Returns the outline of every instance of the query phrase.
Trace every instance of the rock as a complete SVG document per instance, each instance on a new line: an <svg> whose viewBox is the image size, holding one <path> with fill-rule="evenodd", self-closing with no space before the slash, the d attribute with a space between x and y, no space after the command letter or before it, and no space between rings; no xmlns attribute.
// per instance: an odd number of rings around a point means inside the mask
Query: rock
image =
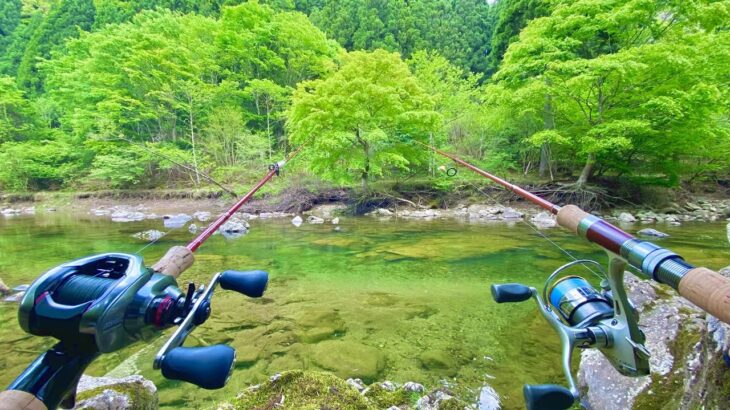
<svg viewBox="0 0 730 410"><path fill-rule="evenodd" d="M333 229L335 233L336 232L341 232L342 228L341 230L341 227L337 226Z"/></svg>
<svg viewBox="0 0 730 410"><path fill-rule="evenodd" d="M379 384L385 390L392 392L396 390L398 388L397 387L394 382L388 381L387 380Z"/></svg>
<svg viewBox="0 0 730 410"><path fill-rule="evenodd" d="M1 210L0 212L3 216L8 217L9 217L22 214L22 210L18 209L8 208Z"/></svg>
<svg viewBox="0 0 730 410"><path fill-rule="evenodd" d="M190 217L192 216L182 213L174 215L163 215L163 224L166 228L173 229L182 228L186 224L194 218Z"/></svg>
<svg viewBox="0 0 730 410"><path fill-rule="evenodd" d="M509 220L514 219L518 219L522 218L524 214L523 213L511 208L507 208L502 211L501 215L501 219Z"/></svg>
<svg viewBox="0 0 730 410"><path fill-rule="evenodd" d="M296 227L298 227L302 225L303 221L302 217L298 215L291 220L291 223Z"/></svg>
<svg viewBox="0 0 730 410"><path fill-rule="evenodd" d="M165 233L157 230L149 230L141 232L131 235L135 238L140 239L146 241L156 241L161 238L165 235Z"/></svg>
<svg viewBox="0 0 730 410"><path fill-rule="evenodd" d="M687 202L685 205L685 209L686 209L690 211L697 211L702 209L703 208L699 205L691 202Z"/></svg>
<svg viewBox="0 0 730 410"><path fill-rule="evenodd" d="M121 379L102 377L94 377L83 375L78 384L76 408L81 409L108 410L134 409L145 410L158 409L158 400L157 389L153 383L138 375L129 376Z"/></svg>
<svg viewBox="0 0 730 410"><path fill-rule="evenodd" d="M193 223L191 223L188 227L188 231L193 234L197 233L198 229L197 225Z"/></svg>
<svg viewBox="0 0 730 410"><path fill-rule="evenodd" d="M419 210L407 213L405 211L399 214L402 216L410 218L418 218L429 219L438 217L441 215L437 210Z"/></svg>
<svg viewBox="0 0 730 410"><path fill-rule="evenodd" d="M539 228L549 228L557 226L557 223L555 218L547 212L541 212L530 218L531 222Z"/></svg>
<svg viewBox="0 0 730 410"><path fill-rule="evenodd" d="M387 209L383 208L379 208L374 211L375 213L376 214L382 216L393 216L393 212Z"/></svg>
<svg viewBox="0 0 730 410"><path fill-rule="evenodd" d="M331 222L334 226L335 225L339 224L340 220L339 217L335 217L335 218L331 220Z"/></svg>
<svg viewBox="0 0 730 410"><path fill-rule="evenodd" d="M96 209L92 208L90 211L90 213L96 216L103 216L108 215L112 212L109 210L100 208Z"/></svg>
<svg viewBox="0 0 730 410"><path fill-rule="evenodd" d="M112 222L130 222L141 221L145 219L145 214L141 212L135 211L117 210L110 214Z"/></svg>
<svg viewBox="0 0 730 410"><path fill-rule="evenodd" d="M414 393L422 393L426 390L425 389L423 385L415 382L407 382L403 385L403 389L407 392Z"/></svg>
<svg viewBox="0 0 730 410"><path fill-rule="evenodd" d="M351 386L358 390L360 392L362 392L366 387L362 380L358 378L350 378L346 380L346 383Z"/></svg>
<svg viewBox="0 0 730 410"><path fill-rule="evenodd" d="M0 296L4 296L10 293L10 289L0 278Z"/></svg>
<svg viewBox="0 0 730 410"><path fill-rule="evenodd" d="M497 392L490 386L485 386L481 388L477 403L477 410L499 410L501 407L501 403L500 398Z"/></svg>
<svg viewBox="0 0 730 410"><path fill-rule="evenodd" d="M4 302L12 303L16 303L20 302L23 298L25 294L24 290L23 292L19 292L11 294L3 299Z"/></svg>
<svg viewBox="0 0 730 410"><path fill-rule="evenodd" d="M638 235L643 236L658 238L664 238L669 237L669 235L665 233L659 231L655 229L649 228L645 228L637 232Z"/></svg>
<svg viewBox="0 0 730 410"><path fill-rule="evenodd" d="M636 218L631 214L627 212L623 212L619 214L618 219L620 222L627 223L631 223L636 222Z"/></svg>
<svg viewBox="0 0 730 410"><path fill-rule="evenodd" d="M22 210L23 214L32 215L34 215L36 211L35 207L27 207L29 208L25 208Z"/></svg>
<svg viewBox="0 0 730 410"><path fill-rule="evenodd" d="M341 377L350 377L373 380L383 368L385 364L383 354L379 349L355 342L347 342L340 340L326 340L316 344L312 348L312 361L319 367L326 370L331 371Z"/></svg>
<svg viewBox="0 0 730 410"><path fill-rule="evenodd" d="M247 221L240 219L236 217L232 217L217 230L226 238L229 239L235 239L239 238L247 233L250 227Z"/></svg>
<svg viewBox="0 0 730 410"><path fill-rule="evenodd" d="M322 224L325 222L324 219L321 218L313 215L311 215L307 217L307 222L310 224Z"/></svg>
<svg viewBox="0 0 730 410"><path fill-rule="evenodd" d="M193 218L194 218L201 222L205 222L209 220L211 216L211 213L206 211L198 211L193 214Z"/></svg>
<svg viewBox="0 0 730 410"><path fill-rule="evenodd" d="M434 391L425 396L421 397L416 404L416 409L421 410L427 410L452 409L463 409L468 407L467 404L456 398L454 396L449 390L443 388Z"/></svg>

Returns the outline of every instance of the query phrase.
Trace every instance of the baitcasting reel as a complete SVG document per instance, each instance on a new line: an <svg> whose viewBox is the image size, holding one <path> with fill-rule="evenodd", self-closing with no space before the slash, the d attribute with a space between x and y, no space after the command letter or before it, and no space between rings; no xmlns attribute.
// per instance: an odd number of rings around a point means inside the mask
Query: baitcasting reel
<svg viewBox="0 0 730 410"><path fill-rule="evenodd" d="M32 393L51 409L61 405L68 408L73 407L75 400L75 388L86 366L100 354L116 351L139 340L148 340L162 329L175 325L181 325L156 356L154 365L166 378L186 381L207 389L216 389L224 386L235 363L235 350L226 345L217 345L205 347L181 347L190 332L209 318L211 311L210 300L217 283L224 289L233 290L251 297L261 297L268 283L268 273L261 271L242 272L229 270L215 275L209 285L197 288L191 282L185 295L180 289L172 276L161 274L145 267L141 257L122 253L108 253L84 258L64 264L49 271L36 280L27 291L20 305L19 316L20 325L26 332L40 336L51 336L59 339L59 343L36 359L7 389Z"/></svg>
<svg viewBox="0 0 730 410"><path fill-rule="evenodd" d="M528 410L551 410L568 409L580 396L570 368L574 348L598 348L621 375L635 377L648 375L650 354L644 346L645 336L638 326L638 313L629 299L623 286L623 278L626 262L617 257L609 256L609 272L601 282L601 291L596 290L584 279L578 276L566 276L562 273L569 267L580 264L596 266L603 272L602 266L598 262L587 260L577 260L562 266L553 272L547 280L541 294L534 288L519 284L491 285L493 299L498 303L520 302L534 297L543 316L560 336L562 348L562 367L570 388L557 385L525 385L523 391Z"/></svg>

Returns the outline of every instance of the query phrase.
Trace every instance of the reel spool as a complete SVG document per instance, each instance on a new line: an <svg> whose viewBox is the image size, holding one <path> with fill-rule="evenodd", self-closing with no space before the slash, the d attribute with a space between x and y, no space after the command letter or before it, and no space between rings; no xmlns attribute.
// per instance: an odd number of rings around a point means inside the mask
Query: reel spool
<svg viewBox="0 0 730 410"><path fill-rule="evenodd" d="M558 268L546 280L541 294L534 288L519 284L495 284L490 287L493 298L497 303L519 302L534 298L542 315L559 335L562 347L562 366L569 388L557 385L525 385L523 391L527 408L531 410L560 410L570 408L580 397L571 369L572 354L575 348L598 348L621 374L635 377L649 374L649 353L643 345L645 338L638 326L638 313L626 294L623 284L623 278L626 262L619 258L611 256L609 260L609 271L607 275L599 263L589 260L576 260ZM605 277L601 283L601 292L580 276L564 275L564 270L576 265L591 265L600 269Z"/></svg>
<svg viewBox="0 0 730 410"><path fill-rule="evenodd" d="M45 403L48 408L55 408L60 404L68 408L74 405L76 384L87 366L100 354L118 350L140 340L148 340L159 335L159 331L173 325L181 325L159 352L154 362L154 368L159 368L166 378L186 381L207 389L216 389L224 386L234 366L235 350L226 345L188 348L181 346L192 330L210 317L212 295L217 284L250 297L262 297L268 282L268 273L261 271L242 272L231 270L216 274L210 284L197 289L190 283L185 294L179 289L174 277L157 273L145 267L141 257L122 253L108 253L84 258L64 264L48 271L32 284L21 301L19 319L22 329L33 335L54 337L60 342L38 358L9 386L7 390L21 390L32 394Z"/></svg>

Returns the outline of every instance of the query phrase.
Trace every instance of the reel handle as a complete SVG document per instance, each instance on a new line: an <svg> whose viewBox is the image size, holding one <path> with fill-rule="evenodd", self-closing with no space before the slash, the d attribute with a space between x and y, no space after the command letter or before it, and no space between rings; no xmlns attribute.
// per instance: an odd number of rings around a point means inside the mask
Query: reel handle
<svg viewBox="0 0 730 410"><path fill-rule="evenodd" d="M527 410L562 410L570 408L574 403L575 397L568 388L557 385L546 384L540 385L533 385L525 384L523 390Z"/></svg>
<svg viewBox="0 0 730 410"><path fill-rule="evenodd" d="M185 381L206 389L218 389L224 387L232 371L235 361L235 350L227 345L219 344L205 347L178 347L171 350L164 356L160 366L163 376L169 379Z"/></svg>
<svg viewBox="0 0 730 410"><path fill-rule="evenodd" d="M260 270L248 271L242 271L228 270L221 273L219 280L220 287L227 290L233 290L253 298L261 297L266 289L268 282L268 273Z"/></svg>
<svg viewBox="0 0 730 410"><path fill-rule="evenodd" d="M511 283L509 284L495 284L491 285L491 294L496 303L508 303L525 301L531 298L533 294L532 288L521 284Z"/></svg>

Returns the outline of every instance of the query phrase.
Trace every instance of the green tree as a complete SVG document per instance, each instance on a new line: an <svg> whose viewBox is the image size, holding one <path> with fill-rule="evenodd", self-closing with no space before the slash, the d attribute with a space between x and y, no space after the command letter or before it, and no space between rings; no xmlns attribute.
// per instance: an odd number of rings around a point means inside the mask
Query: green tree
<svg viewBox="0 0 730 410"><path fill-rule="evenodd" d="M21 0L5 0L0 5L0 54L3 54L6 47L13 32L20 23L21 19L21 9L22 5Z"/></svg>
<svg viewBox="0 0 730 410"><path fill-rule="evenodd" d="M427 140L429 133L438 129L440 117L433 109L433 102L397 54L377 49L373 52L353 52L343 56L339 69L327 79L302 83L295 91L288 121L292 142L298 145L314 137L309 149L312 166L315 172L327 178L341 181L359 177L364 191L370 177L388 174L394 169L406 170L423 160L424 152L421 148L412 146L411 140Z"/></svg>
<svg viewBox="0 0 730 410"><path fill-rule="evenodd" d="M15 80L10 77L0 76L0 144L10 141L21 141L27 139L32 129L31 125L33 121L31 108L29 102L25 99L22 91L18 89Z"/></svg>

